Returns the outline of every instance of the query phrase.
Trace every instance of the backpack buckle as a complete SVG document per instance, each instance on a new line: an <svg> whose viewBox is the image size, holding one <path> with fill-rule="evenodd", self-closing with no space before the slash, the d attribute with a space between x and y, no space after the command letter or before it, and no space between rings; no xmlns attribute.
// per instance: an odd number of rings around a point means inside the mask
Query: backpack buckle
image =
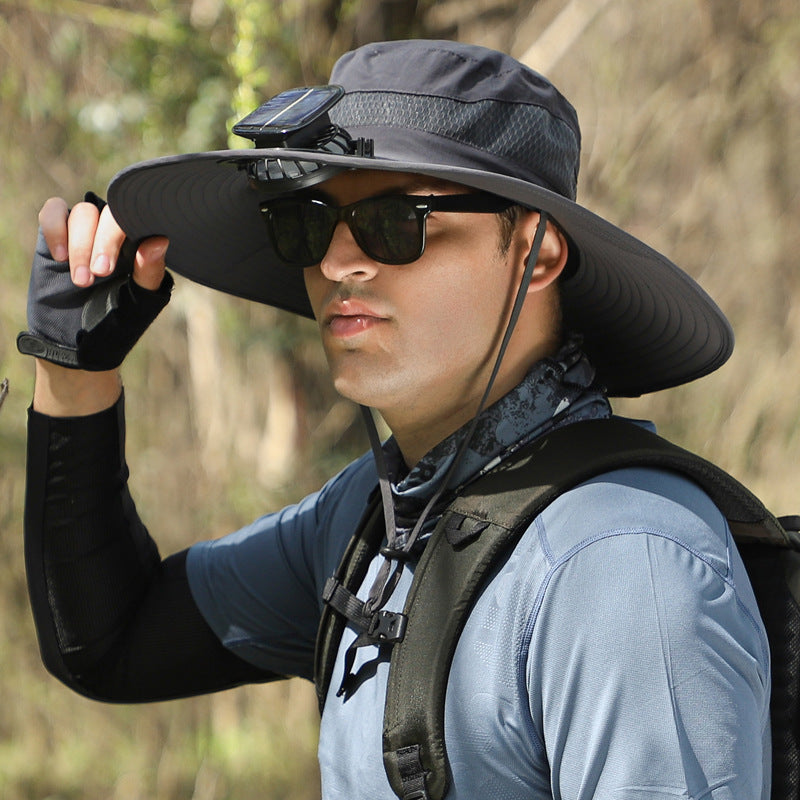
<svg viewBox="0 0 800 800"><path fill-rule="evenodd" d="M380 642L400 642L404 638L407 622L407 616L401 613L393 612L382 610L373 614L371 620L367 633L369 637Z"/></svg>

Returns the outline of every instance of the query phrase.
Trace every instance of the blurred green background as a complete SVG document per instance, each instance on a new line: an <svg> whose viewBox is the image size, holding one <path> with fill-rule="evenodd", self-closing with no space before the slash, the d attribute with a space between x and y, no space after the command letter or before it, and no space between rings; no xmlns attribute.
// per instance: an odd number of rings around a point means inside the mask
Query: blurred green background
<svg viewBox="0 0 800 800"><path fill-rule="evenodd" d="M315 758L316 714L311 688L300 681L234 690L210 697L139 707L105 706L76 696L49 677L41 667L27 603L21 542L26 410L32 390L32 363L15 353L14 336L25 327L26 286L39 206L50 194L76 201L88 187L101 193L116 171L138 159L227 146L230 125L268 96L295 84L323 82L337 55L366 41L409 36L456 39L498 47L549 74L578 108L584 132L580 201L664 252L700 281L730 317L738 337L734 357L718 373L681 388L614 405L623 414L654 418L662 432L721 464L760 494L777 513L799 513L800 412L796 398L800 368L800 147L800 8L795 0L279 0L122 0L110 4L83 0L0 0L0 379L8 377L11 391L0 413L0 794L6 800L156 798L306 800L320 796ZM171 304L129 359L125 369L133 494L163 553L223 534L314 488L364 445L356 412L332 392L311 324L180 281Z"/></svg>

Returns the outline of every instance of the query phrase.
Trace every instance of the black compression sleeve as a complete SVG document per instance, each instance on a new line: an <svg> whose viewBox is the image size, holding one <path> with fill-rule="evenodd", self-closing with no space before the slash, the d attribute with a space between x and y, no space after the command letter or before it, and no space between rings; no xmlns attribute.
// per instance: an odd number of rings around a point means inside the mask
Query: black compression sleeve
<svg viewBox="0 0 800 800"><path fill-rule="evenodd" d="M185 553L161 561L156 547L139 518L127 488L128 471L124 458L124 414L122 398L114 407L98 414L79 418L51 418L30 410L25 520L25 557L31 603L43 660L48 671L79 692L102 700L132 702L178 697L276 677L241 660L224 648L205 622L192 599L185 570Z"/></svg>
<svg viewBox="0 0 800 800"><path fill-rule="evenodd" d="M246 683L262 682L280 677L249 664L224 647L203 618L192 598L185 569L186 550L164 560L159 568L157 578L151 581L131 622L109 651L83 678L83 682L91 686L94 695L113 702L136 702L178 698L229 688Z"/></svg>

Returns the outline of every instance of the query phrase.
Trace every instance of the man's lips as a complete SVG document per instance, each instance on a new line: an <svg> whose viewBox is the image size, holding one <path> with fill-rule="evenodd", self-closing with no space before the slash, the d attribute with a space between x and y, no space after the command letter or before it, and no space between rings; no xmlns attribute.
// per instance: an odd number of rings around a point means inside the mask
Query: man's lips
<svg viewBox="0 0 800 800"><path fill-rule="evenodd" d="M325 326L335 337L347 337L356 335L369 329L382 322L386 321L387 317L380 311L374 307L366 303L352 299L332 301L327 308L324 317Z"/></svg>

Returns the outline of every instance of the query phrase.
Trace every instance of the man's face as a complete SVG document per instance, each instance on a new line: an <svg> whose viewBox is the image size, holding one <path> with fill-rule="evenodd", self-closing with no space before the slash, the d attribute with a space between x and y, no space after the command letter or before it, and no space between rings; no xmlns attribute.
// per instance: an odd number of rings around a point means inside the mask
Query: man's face
<svg viewBox="0 0 800 800"><path fill-rule="evenodd" d="M339 223L323 262L305 270L306 288L317 320L336 389L343 395L359 403L379 409L394 431L427 427L456 429L474 414L488 377L520 275L511 264L514 248L504 255L499 247L499 223L495 214L432 212L427 220L427 245L420 259L403 266L385 265L372 260L359 248L346 224ZM464 193L467 189L411 174L360 171L340 174L320 187L338 206L390 192L419 195Z"/></svg>

